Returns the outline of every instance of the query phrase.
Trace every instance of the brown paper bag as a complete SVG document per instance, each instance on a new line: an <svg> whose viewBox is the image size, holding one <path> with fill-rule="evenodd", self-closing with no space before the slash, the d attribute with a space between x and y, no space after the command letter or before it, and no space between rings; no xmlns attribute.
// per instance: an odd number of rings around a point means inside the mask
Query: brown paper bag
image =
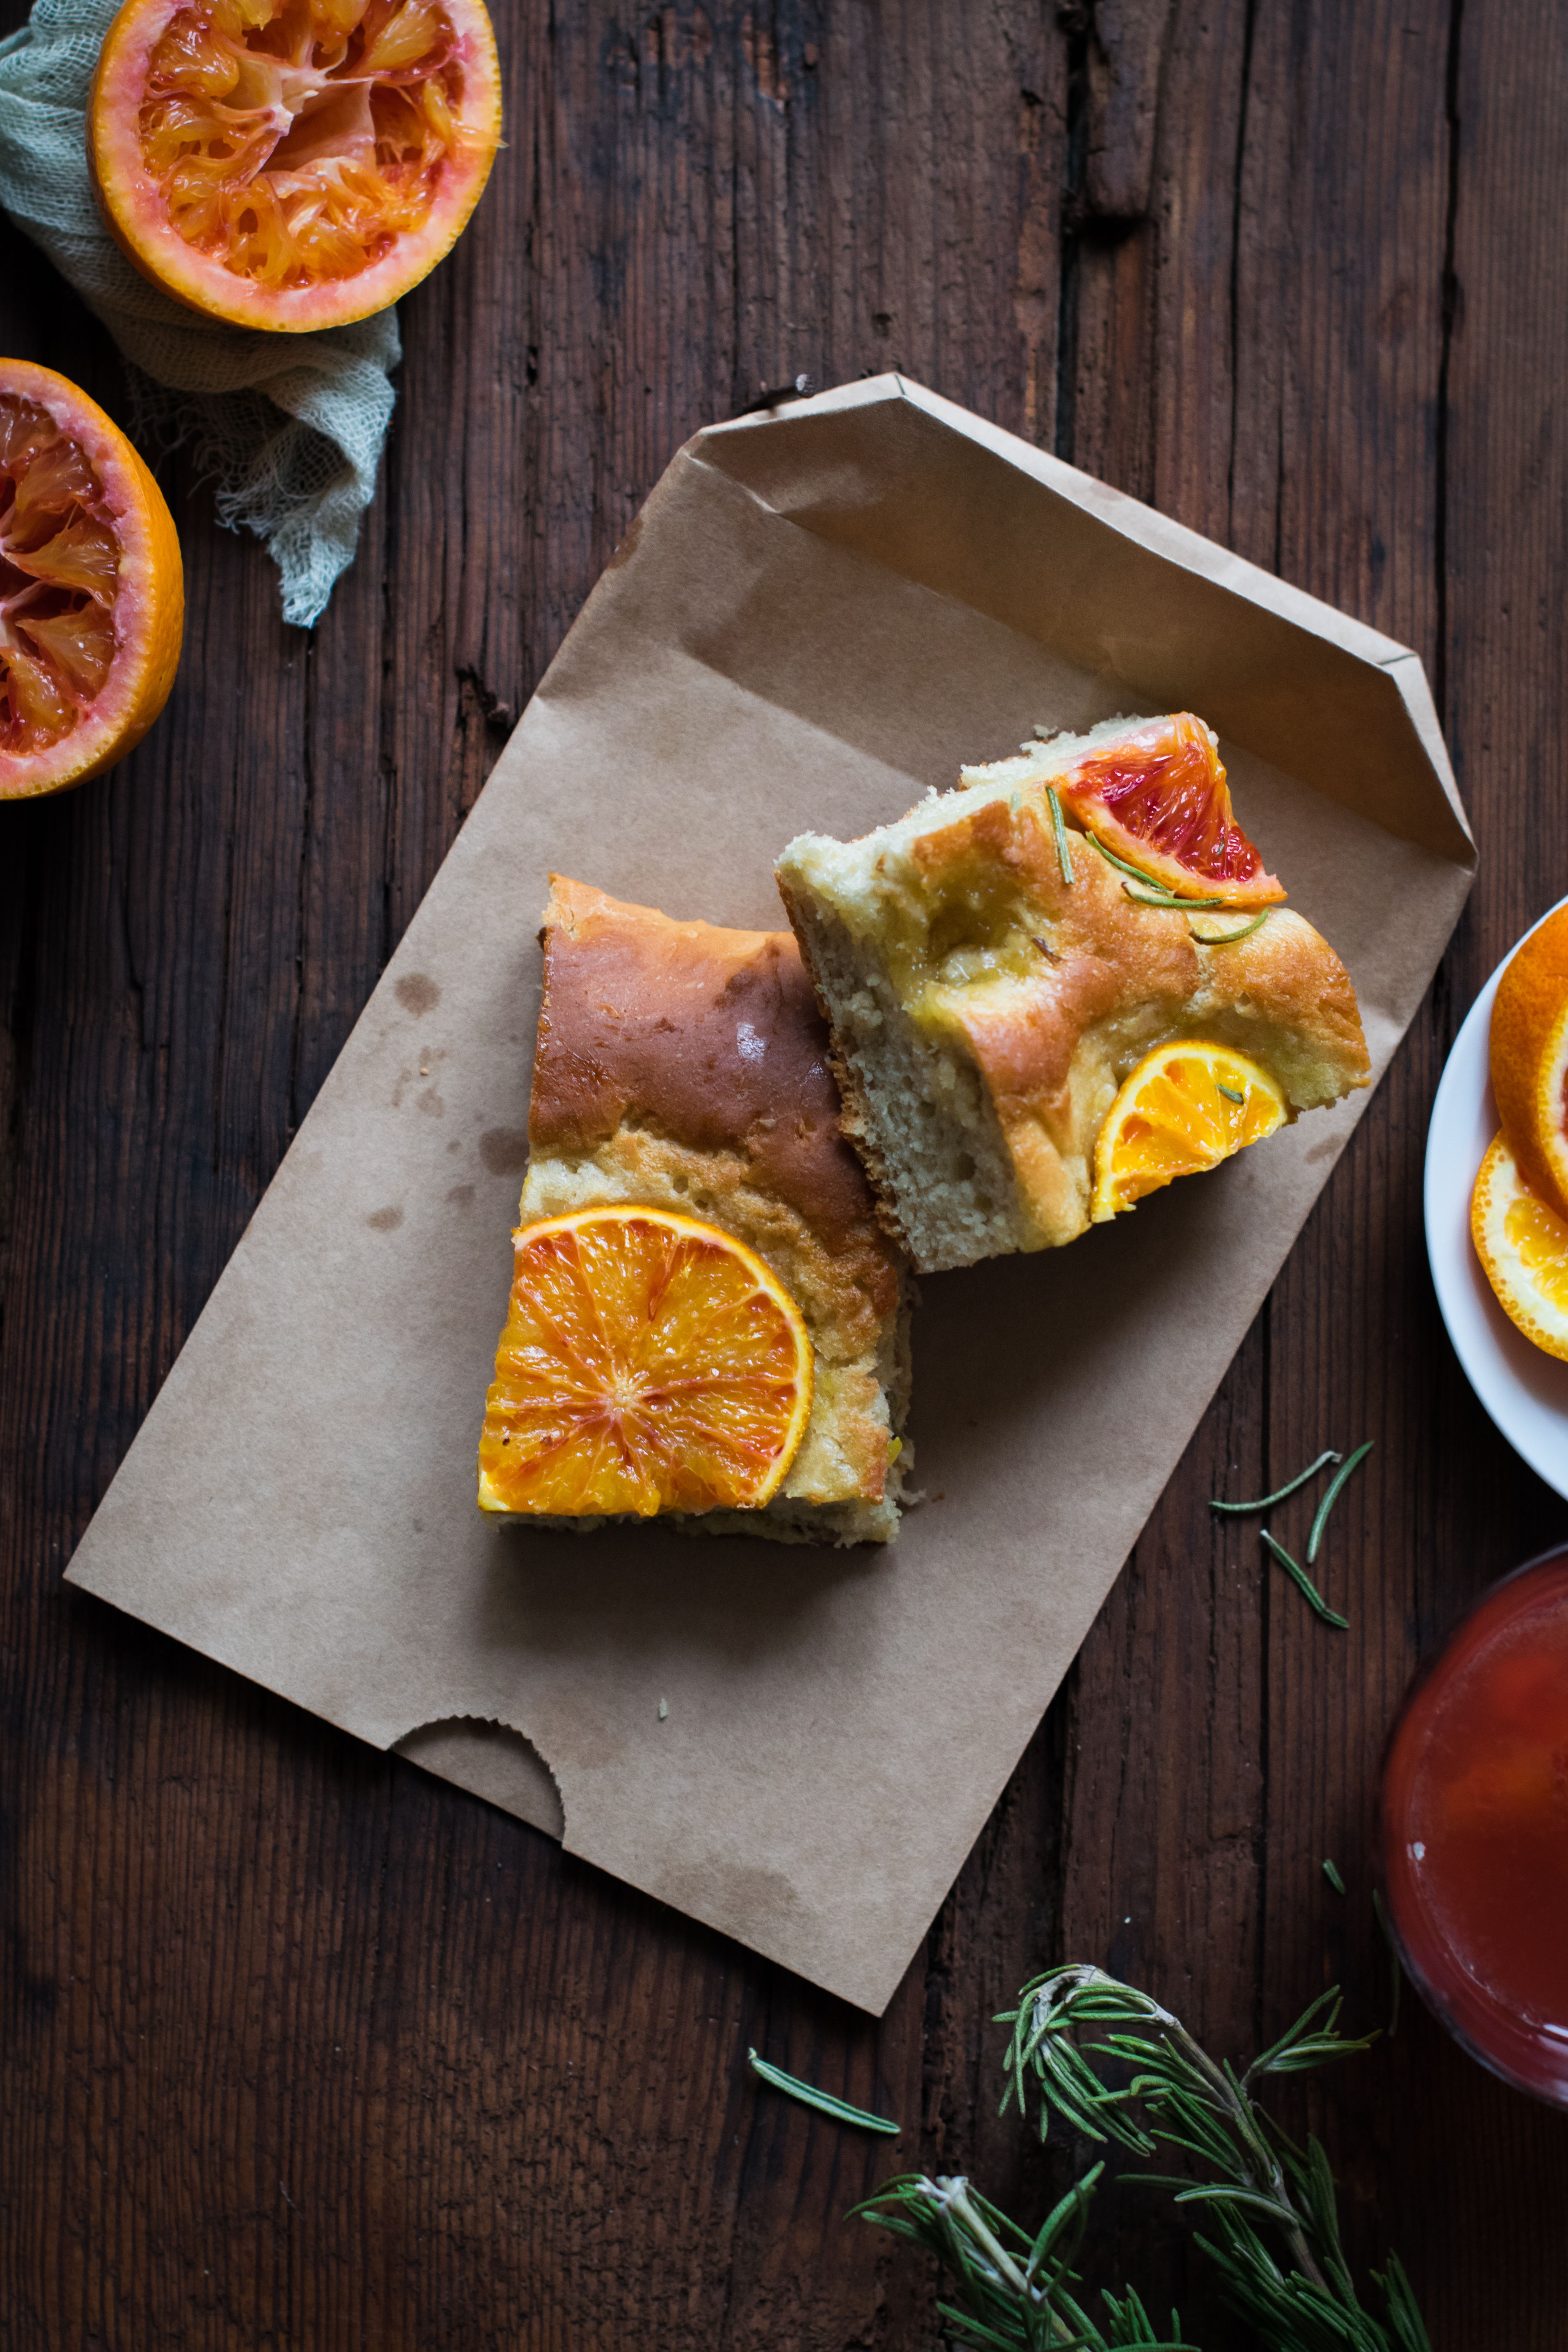
<svg viewBox="0 0 1568 2352"><path fill-rule="evenodd" d="M556 657L216 1287L73 1560L70 1579L376 1745L402 1751L557 1834L570 1849L874 2011L885 2005L1098 1609L1368 1097L1361 1095L1065 1249L928 1279L916 1328L916 1475L930 1495L891 1549L822 1552L638 1528L582 1537L498 1528L475 1510L475 1444L511 1268L509 1238L523 1161L547 868L686 918L782 928L771 859L797 830L860 833L1050 724L1186 706L1217 727L1244 824L1351 968L1379 1075L1419 1003L1468 888L1473 854L1416 656L973 416L891 376L701 435L672 463Z"/></svg>

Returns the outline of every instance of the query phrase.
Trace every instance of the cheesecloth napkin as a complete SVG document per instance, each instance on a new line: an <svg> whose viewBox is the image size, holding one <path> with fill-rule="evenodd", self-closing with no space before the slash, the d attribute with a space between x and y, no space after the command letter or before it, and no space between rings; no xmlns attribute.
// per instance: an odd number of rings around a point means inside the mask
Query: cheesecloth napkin
<svg viewBox="0 0 1568 2352"><path fill-rule="evenodd" d="M110 331L129 363L134 425L140 437L163 448L189 439L215 486L219 520L257 533L279 569L284 619L309 627L323 613L335 581L353 560L395 398L388 375L402 357L395 314L391 309L352 326L299 335L247 331L204 318L163 295L130 265L101 224L84 157L88 85L120 0L37 0L28 25L0 44L0 205L60 270Z"/></svg>

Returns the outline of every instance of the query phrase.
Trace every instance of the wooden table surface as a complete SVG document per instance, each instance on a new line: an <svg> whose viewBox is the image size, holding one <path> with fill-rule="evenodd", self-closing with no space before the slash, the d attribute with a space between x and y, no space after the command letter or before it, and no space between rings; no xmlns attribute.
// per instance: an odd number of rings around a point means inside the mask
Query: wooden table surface
<svg viewBox="0 0 1568 2352"><path fill-rule="evenodd" d="M1568 16L1550 0L759 0L640 7L501 0L509 141L469 233L400 311L406 354L382 480L355 563L313 635L284 627L262 550L221 530L188 462L166 467L191 600L183 669L163 722L116 772L63 798L0 811L1 1883L5 1997L0 2145L0 2346L286 2352L700 2352L935 2346L933 2278L844 2210L900 2165L963 2172L1018 2212L1040 2211L1051 2167L996 2110L1001 2036L988 2020L1028 1973L1061 1956L1101 1958L1173 2004L1223 2053L1245 2057L1337 1979L1354 2031L1386 2021L1388 1978L1369 1896L1379 1746L1415 1658L1484 1582L1568 1532L1568 1509L1515 1459L1470 1394L1438 1323L1422 1242L1421 1159L1435 1082L1461 1016L1504 949L1568 884L1563 602L1568 591ZM894 365L1422 651L1482 853L1479 884L1426 1003L911 1970L879 2023L563 1854L544 1835L345 1737L61 1583L70 1552L529 693L650 486L687 435L802 372L824 385ZM1401 2251L1441 2352L1568 2347L1568 2122L1488 2078L1406 1998L1395 2037L1304 2088L1287 2111L1328 2142L1357 2263ZM1370 1435L1377 1449L1337 1518L1330 1576L1353 1632L1331 1635L1205 1507ZM127 412L115 351L37 255L5 232L0 341ZM1093 2269L1226 2345L1167 2210L1124 2189L1104 2209ZM742 2065L747 2044L909 2125L895 2150L755 2091Z"/></svg>

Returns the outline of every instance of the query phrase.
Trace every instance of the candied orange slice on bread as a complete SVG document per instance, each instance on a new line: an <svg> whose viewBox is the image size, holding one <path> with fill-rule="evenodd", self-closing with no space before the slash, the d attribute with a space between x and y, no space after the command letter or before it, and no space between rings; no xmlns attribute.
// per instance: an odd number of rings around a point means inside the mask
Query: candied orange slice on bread
<svg viewBox="0 0 1568 2352"><path fill-rule="evenodd" d="M762 1259L727 1231L662 1209L620 1205L580 1210L533 1223L514 1234L514 1277L479 1446L479 1508L489 1512L570 1517L760 1508L776 1495L808 1423L813 1398L813 1346L795 1301Z"/></svg>
<svg viewBox="0 0 1568 2352"><path fill-rule="evenodd" d="M493 31L480 0L127 0L106 36L89 102L88 154L94 186L109 228L133 265L176 299L207 315L258 329L301 332L355 321L392 304L436 266L461 233L483 189L500 140L500 76Z"/></svg>
<svg viewBox="0 0 1568 2352"><path fill-rule="evenodd" d="M1135 728L1101 751L1089 751L1055 782L1058 797L1091 836L1163 890L1182 898L1211 900L1234 908L1256 908L1282 901L1287 894L1234 817L1230 791L1214 733L1202 719L1184 711Z"/></svg>
<svg viewBox="0 0 1568 2352"><path fill-rule="evenodd" d="M1537 1347L1558 1359L1568 1360L1568 1221L1531 1189L1507 1136L1500 1132L1487 1151L1473 1192L1471 1219L1473 1240L1493 1292L1514 1324Z"/></svg>
<svg viewBox="0 0 1568 2352"><path fill-rule="evenodd" d="M184 618L183 571L178 539L166 503L142 460L112 419L66 377L29 362L0 359L0 799L47 794L79 783L113 765L141 740L163 708L178 666Z"/></svg>
<svg viewBox="0 0 1568 2352"><path fill-rule="evenodd" d="M1178 1040L1155 1049L1140 1061L1121 1087L1101 1129L1095 1150L1092 1220L1104 1223L1179 1176L1212 1169L1242 1149L1273 1133L1288 1118L1288 1105L1279 1085L1255 1061L1221 1045Z"/></svg>
<svg viewBox="0 0 1568 2352"><path fill-rule="evenodd" d="M1501 974L1490 1025L1490 1073L1500 1120L1527 1183L1560 1216L1568 1217L1568 907L1546 918L1521 945Z"/></svg>

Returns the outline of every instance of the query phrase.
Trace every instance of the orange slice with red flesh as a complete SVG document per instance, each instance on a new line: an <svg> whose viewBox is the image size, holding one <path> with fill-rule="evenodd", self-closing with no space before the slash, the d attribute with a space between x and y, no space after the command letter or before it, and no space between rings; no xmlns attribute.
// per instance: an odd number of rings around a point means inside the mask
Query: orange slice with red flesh
<svg viewBox="0 0 1568 2352"><path fill-rule="evenodd" d="M1091 1221L1106 1222L1176 1177L1213 1168L1245 1147L1272 1134L1289 1118L1289 1108L1279 1084L1250 1057L1218 1045L1187 1039L1162 1045L1142 1058L1120 1089L1096 1142Z"/></svg>
<svg viewBox="0 0 1568 2352"><path fill-rule="evenodd" d="M88 152L96 193L110 231L134 265L175 299L205 314L255 328L300 332L346 323L388 307L431 270L462 232L484 186L500 140L500 70L491 25L481 0L126 0L106 37L89 102Z"/></svg>
<svg viewBox="0 0 1568 2352"><path fill-rule="evenodd" d="M1500 1133L1487 1151L1472 1194L1472 1237L1493 1292L1514 1324L1534 1345L1556 1358L1568 1360L1568 1221L1531 1189L1505 1133Z"/></svg>
<svg viewBox="0 0 1568 2352"><path fill-rule="evenodd" d="M1500 1120L1527 1183L1560 1216L1568 1217L1568 908L1551 915L1522 944L1504 970L1494 1004L1490 1031L1490 1072Z"/></svg>
<svg viewBox="0 0 1568 2352"><path fill-rule="evenodd" d="M534 1223L514 1234L514 1275L507 1322L500 1337L479 1447L479 1508L489 1512L573 1517L760 1508L778 1492L806 1428L813 1400L813 1344L793 1297L757 1255L725 1231L668 1211L620 1205L578 1211Z"/></svg>
<svg viewBox="0 0 1568 2352"><path fill-rule="evenodd" d="M63 791L112 766L142 739L164 707L178 664L184 617L183 570L178 540L166 503L142 460L114 422L79 389L52 371L24 362L0 359L0 798L22 798Z"/></svg>
<svg viewBox="0 0 1568 2352"><path fill-rule="evenodd" d="M1052 783L1060 800L1091 835L1160 887L1179 897L1213 900L1236 908L1257 908L1284 900L1287 894L1276 877L1266 872L1259 854L1235 821L1226 772L1210 729L1189 712L1151 722L1101 751L1091 751Z"/></svg>

